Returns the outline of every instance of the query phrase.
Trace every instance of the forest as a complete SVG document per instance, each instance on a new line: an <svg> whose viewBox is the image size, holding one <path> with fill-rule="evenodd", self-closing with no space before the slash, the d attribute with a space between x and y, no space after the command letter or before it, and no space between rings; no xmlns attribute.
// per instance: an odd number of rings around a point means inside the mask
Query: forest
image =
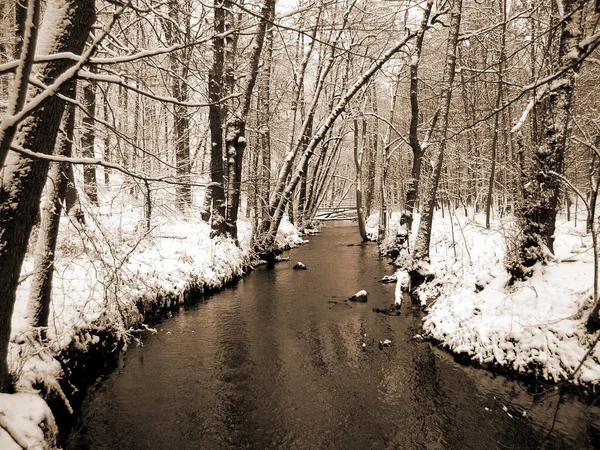
<svg viewBox="0 0 600 450"><path fill-rule="evenodd" d="M217 290L263 263L283 265L285 251L302 243L330 219L352 220L358 241L374 243L395 269L387 280L398 283L387 314L399 313L404 292L425 309L422 334L456 353L466 353L474 360L557 382L564 380L593 390L600 379L600 305L598 287L598 192L600 185L600 87L600 0L1 0L0 5L0 393L0 437L22 449L55 446L54 404L71 411L69 376L75 372L73 355L100 348L106 353L134 344L151 328L151 319L203 292ZM10 416L29 401L33 419ZM544 323L536 329L521 324L537 314Z"/></svg>

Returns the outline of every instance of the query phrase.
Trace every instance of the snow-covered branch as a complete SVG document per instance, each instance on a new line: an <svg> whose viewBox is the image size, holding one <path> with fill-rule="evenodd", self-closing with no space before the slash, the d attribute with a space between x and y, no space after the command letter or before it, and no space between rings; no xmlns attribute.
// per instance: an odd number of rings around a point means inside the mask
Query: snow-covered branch
<svg viewBox="0 0 600 450"><path fill-rule="evenodd" d="M180 185L202 187L210 186L212 183L179 182L171 177L164 177L156 178L133 172L126 168L118 164L107 161L101 158L81 158L51 155L36 152L13 144L10 149L30 158L41 159L53 162L57 162L81 165L95 165L116 170L133 178L153 182L160 182L175 185Z"/></svg>
<svg viewBox="0 0 600 450"><path fill-rule="evenodd" d="M589 212L590 206L586 196L569 180L564 176L554 171L549 171L548 174L552 176L557 178L571 189L577 196L581 198L585 206L587 211Z"/></svg>
<svg viewBox="0 0 600 450"><path fill-rule="evenodd" d="M521 129L525 122L529 114L534 107L545 95L547 91L547 87L543 87L537 91L533 98L530 101L527 106L524 110L520 118L511 130L512 133L516 133Z"/></svg>
<svg viewBox="0 0 600 450"><path fill-rule="evenodd" d="M111 20L104 26L103 31L92 43L77 62L63 73L50 85L43 91L28 102L22 110L12 114L6 114L0 126L0 135L4 133L9 127L14 127L22 121L35 110L39 108L51 97L57 93L64 84L71 80L89 59L101 41L109 34L110 30L118 18L123 12L126 6L123 6L119 11L115 12ZM128 0L127 4L131 3Z"/></svg>
<svg viewBox="0 0 600 450"><path fill-rule="evenodd" d="M160 96L138 88L129 84L119 76L115 75L98 74L83 70L80 70L77 75L79 78L101 82L111 83L132 91L143 96L159 101L186 107L193 107L197 108L210 106L210 103L205 103L183 102L179 101L173 97ZM236 98L242 95L241 93L234 93L221 99L219 103L225 102L231 99Z"/></svg>

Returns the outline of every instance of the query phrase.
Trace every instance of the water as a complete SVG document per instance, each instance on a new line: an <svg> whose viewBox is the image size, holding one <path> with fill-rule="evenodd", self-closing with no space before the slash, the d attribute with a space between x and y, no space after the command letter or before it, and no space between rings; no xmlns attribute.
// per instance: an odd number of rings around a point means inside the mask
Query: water
<svg viewBox="0 0 600 450"><path fill-rule="evenodd" d="M450 355L412 337L419 332L421 312L405 301L400 318L373 313L372 308L387 308L393 300L394 285L378 283L382 276L393 272L386 259L378 258L376 245L361 245L355 228L334 228L310 238L311 244L290 252L290 263L278 263L274 268L260 267L234 286L176 314L158 326L159 334L146 338L143 347L131 348L108 378L91 389L83 405L80 421L65 448L74 449L383 449L600 448L600 415L598 408L550 394L539 404L522 386L482 370L458 365ZM348 304L343 301L362 288L369 292L369 302ZM291 267L297 260L306 263L308 271L294 271ZM380 350L378 343L389 338L393 344Z"/></svg>

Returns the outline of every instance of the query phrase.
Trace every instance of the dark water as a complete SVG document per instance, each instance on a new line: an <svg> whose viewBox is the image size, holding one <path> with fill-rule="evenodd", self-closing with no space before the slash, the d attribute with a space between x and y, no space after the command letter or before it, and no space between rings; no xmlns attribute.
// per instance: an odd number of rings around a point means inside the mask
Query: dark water
<svg viewBox="0 0 600 450"><path fill-rule="evenodd" d="M291 262L278 264L275 268L260 267L236 285L181 312L158 326L159 333L146 339L143 347L131 348L111 376L91 390L83 406L81 422L66 445L71 449L448 449L538 448L575 449L600 448L599 409L559 396L550 389L543 402L537 404L521 385L478 369L458 365L450 355L412 337L419 332L421 313L405 301L400 318L373 313L372 307L386 308L393 300L394 285L383 285L377 280L392 271L386 260L378 257L375 245L359 245L358 233L352 228L335 228L310 238L311 244L290 252ZM369 303L346 305L343 301L361 288L369 291ZM309 268L304 272L291 270L295 261L303 261ZM379 340L391 339L390 347L379 348Z"/></svg>

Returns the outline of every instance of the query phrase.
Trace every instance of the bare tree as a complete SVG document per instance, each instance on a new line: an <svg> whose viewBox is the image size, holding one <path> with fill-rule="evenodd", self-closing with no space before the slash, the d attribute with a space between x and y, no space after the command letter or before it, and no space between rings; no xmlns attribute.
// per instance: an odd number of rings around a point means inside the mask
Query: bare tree
<svg viewBox="0 0 600 450"><path fill-rule="evenodd" d="M11 153L3 166L3 175L0 193L0 228L2 232L0 239L0 277L3 281L0 286L0 309L4 312L0 316L0 389L5 392L9 387L10 380L6 360L11 327L11 320L19 274L25 253L30 232L37 214L37 209L48 170L48 161L34 159L15 153ZM45 16L52 19L44 22L40 31L40 47L45 51L81 54L95 18L94 2L91 0L65 1L52 0L47 2ZM21 120L20 126L12 145L45 154L52 154L64 108L64 101L55 96L49 96L39 89L36 93L40 101L37 109L29 111L28 115ZM44 64L37 75L40 81L45 85L51 85L71 67L78 64L69 59L60 59ZM67 87L63 82L58 92L65 95ZM34 26L32 20L28 26Z"/></svg>
<svg viewBox="0 0 600 450"><path fill-rule="evenodd" d="M444 161L444 155L447 143L447 132L449 124L449 115L452 96L452 89L455 76L457 47L462 13L462 0L454 0L451 8L448 40L446 50L444 73L444 78L440 95L440 111L439 128L437 135L440 141L438 153L434 158L434 164L428 187L423 202L423 208L413 255L417 261L428 259L433 220L433 216L439 182Z"/></svg>

